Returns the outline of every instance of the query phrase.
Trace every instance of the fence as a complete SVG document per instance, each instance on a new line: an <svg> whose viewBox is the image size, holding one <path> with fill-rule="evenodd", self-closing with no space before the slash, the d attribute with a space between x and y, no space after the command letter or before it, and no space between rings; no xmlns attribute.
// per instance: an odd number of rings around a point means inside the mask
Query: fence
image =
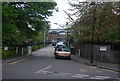
<svg viewBox="0 0 120 81"><path fill-rule="evenodd" d="M33 51L34 51L43 47L47 46L49 44L40 43L39 44L27 45L19 45L7 46L3 46L2 49L2 59L4 59L12 57L17 57L21 56L30 55L32 50Z"/></svg>
<svg viewBox="0 0 120 81"><path fill-rule="evenodd" d="M104 43L98 43L100 44L96 43L81 43L77 42L75 43L74 44L74 52L78 55L83 58L88 59L90 60L91 58L92 44L93 46L93 60L96 61L105 62L116 63L120 63L120 58L119 60L120 56L120 47L119 49L120 45L118 44Z"/></svg>

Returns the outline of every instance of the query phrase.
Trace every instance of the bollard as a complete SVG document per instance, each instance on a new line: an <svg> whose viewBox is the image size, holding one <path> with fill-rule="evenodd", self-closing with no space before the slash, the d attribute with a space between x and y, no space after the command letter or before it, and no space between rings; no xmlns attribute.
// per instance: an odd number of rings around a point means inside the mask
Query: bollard
<svg viewBox="0 0 120 81"><path fill-rule="evenodd" d="M18 54L18 47L16 47L16 54Z"/></svg>
<svg viewBox="0 0 120 81"><path fill-rule="evenodd" d="M31 46L28 46L28 56L31 55Z"/></svg>
<svg viewBox="0 0 120 81"><path fill-rule="evenodd" d="M80 55L80 48L79 50L79 57Z"/></svg>
<svg viewBox="0 0 120 81"><path fill-rule="evenodd" d="M22 57L24 53L23 51L24 51L23 47L22 46Z"/></svg>

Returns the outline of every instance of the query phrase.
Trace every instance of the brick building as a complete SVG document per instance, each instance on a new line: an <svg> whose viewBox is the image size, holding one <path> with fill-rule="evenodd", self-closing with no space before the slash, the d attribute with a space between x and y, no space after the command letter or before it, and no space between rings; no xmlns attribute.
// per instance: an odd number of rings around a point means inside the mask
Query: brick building
<svg viewBox="0 0 120 81"><path fill-rule="evenodd" d="M65 41L67 37L67 31L63 29L50 29L48 33L48 38L49 42L53 42L52 41L57 39L58 38L63 38Z"/></svg>

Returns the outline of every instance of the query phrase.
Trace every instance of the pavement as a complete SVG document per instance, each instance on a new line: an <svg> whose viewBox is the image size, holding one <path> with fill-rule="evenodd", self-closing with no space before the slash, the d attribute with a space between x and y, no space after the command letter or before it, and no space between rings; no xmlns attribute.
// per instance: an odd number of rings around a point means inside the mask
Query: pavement
<svg viewBox="0 0 120 81"><path fill-rule="evenodd" d="M72 55L72 60L82 63L87 65L94 66L101 68L110 70L118 72L120 72L120 64L117 64L105 62L101 62L93 61L93 63L90 63L90 60L81 58L81 57L76 55Z"/></svg>
<svg viewBox="0 0 120 81"><path fill-rule="evenodd" d="M25 54L22 56L18 56L5 59L2 60L2 63L8 63L19 60L25 58L32 56L32 54L35 52L33 51L30 55L26 54ZM42 49L46 48L44 47L42 48L40 49ZM38 50L39 50L39 49L38 48Z"/></svg>
<svg viewBox="0 0 120 81"><path fill-rule="evenodd" d="M31 55L25 55L23 56L18 56L10 58L9 58L2 60L2 63L8 63L22 59L28 57L33 56Z"/></svg>

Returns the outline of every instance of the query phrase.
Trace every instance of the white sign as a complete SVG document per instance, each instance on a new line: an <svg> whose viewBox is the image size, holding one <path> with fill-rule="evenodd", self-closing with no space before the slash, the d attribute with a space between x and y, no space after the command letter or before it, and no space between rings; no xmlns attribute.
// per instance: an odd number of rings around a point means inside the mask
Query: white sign
<svg viewBox="0 0 120 81"><path fill-rule="evenodd" d="M8 47L4 47L4 50L8 50Z"/></svg>
<svg viewBox="0 0 120 81"><path fill-rule="evenodd" d="M100 47L100 51L107 51L107 47Z"/></svg>

